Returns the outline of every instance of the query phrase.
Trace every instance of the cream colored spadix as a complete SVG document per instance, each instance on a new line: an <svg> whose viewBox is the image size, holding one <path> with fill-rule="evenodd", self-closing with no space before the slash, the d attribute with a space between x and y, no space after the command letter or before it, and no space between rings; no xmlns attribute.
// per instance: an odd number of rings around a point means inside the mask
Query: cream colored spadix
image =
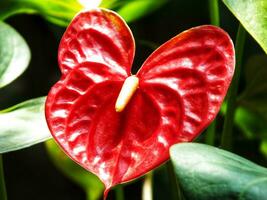
<svg viewBox="0 0 267 200"><path fill-rule="evenodd" d="M116 102L115 107L116 112L122 112L130 100L134 93L138 87L139 83L139 78L134 75L131 76L127 78L126 79L122 87Z"/></svg>

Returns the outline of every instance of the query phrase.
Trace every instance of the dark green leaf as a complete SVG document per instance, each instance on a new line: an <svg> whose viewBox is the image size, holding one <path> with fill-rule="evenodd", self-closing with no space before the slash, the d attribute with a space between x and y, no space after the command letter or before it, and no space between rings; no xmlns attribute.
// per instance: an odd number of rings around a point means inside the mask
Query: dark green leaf
<svg viewBox="0 0 267 200"><path fill-rule="evenodd" d="M267 84L266 80L267 74L267 56L265 55L254 55L256 56L251 56L245 66L245 77L247 86L240 98L243 99L255 98L256 97L266 93L267 91Z"/></svg>
<svg viewBox="0 0 267 200"><path fill-rule="evenodd" d="M103 184L100 181L96 176L89 172L84 169L77 164L69 158L63 152L57 145L54 141L55 140L50 140L46 142L46 144L47 150L53 162L57 168L69 178L77 184L84 189L88 197L88 199L95 200L99 199L103 192L104 188Z"/></svg>
<svg viewBox="0 0 267 200"><path fill-rule="evenodd" d="M253 93L254 95L254 92L259 93L263 91L261 89L265 89L264 91L266 91L267 89L266 74L267 76L267 55L263 54L261 55L254 55L249 58L245 66L245 77L248 88L246 89L259 89L258 91L248 91ZM260 85L265 86L259 88Z"/></svg>
<svg viewBox="0 0 267 200"><path fill-rule="evenodd" d="M264 200L267 196L267 169L253 163L237 155L214 147L202 144L192 143L185 143L183 144L178 144L173 146L170 151L171 159L174 164L176 175L187 199L194 200Z"/></svg>
<svg viewBox="0 0 267 200"><path fill-rule="evenodd" d="M267 74L267 56L265 55L259 55L255 56L252 56L248 61L245 67L245 75L247 86L243 93L241 95L239 99L239 103L244 107L254 112L256 112L260 115L267 121L267 84L266 80Z"/></svg>
<svg viewBox="0 0 267 200"><path fill-rule="evenodd" d="M27 67L29 63L30 59L30 51L28 46L25 41L20 35L17 31L10 26L2 22L0 22L0 88L3 87L11 82L23 73Z"/></svg>
<svg viewBox="0 0 267 200"><path fill-rule="evenodd" d="M246 87L243 93L239 96L238 101L238 107L236 108L235 119L235 125L242 130L242 131L249 139L254 138L263 139L267 137L267 86L266 82L267 72L267 55L257 55L249 58L249 59L245 66L245 75ZM226 110L226 106L224 103L220 111L224 114Z"/></svg>
<svg viewBox="0 0 267 200"><path fill-rule="evenodd" d="M4 153L7 152L21 149L44 141L52 137L51 136L46 124L44 113L44 105L45 97L41 97L24 102L5 110L0 112L0 153Z"/></svg>
<svg viewBox="0 0 267 200"><path fill-rule="evenodd" d="M255 39L264 50L267 54L267 1L265 0L222 0L229 9L236 17L242 24L245 28Z"/></svg>

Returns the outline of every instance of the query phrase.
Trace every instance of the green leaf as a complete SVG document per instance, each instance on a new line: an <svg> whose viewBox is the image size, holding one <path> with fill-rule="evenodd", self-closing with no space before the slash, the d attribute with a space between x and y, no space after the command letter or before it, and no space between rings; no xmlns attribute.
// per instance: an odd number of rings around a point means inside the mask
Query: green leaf
<svg viewBox="0 0 267 200"><path fill-rule="evenodd" d="M102 0L100 6L101 7L111 9L117 6L118 5L118 1L120 0Z"/></svg>
<svg viewBox="0 0 267 200"><path fill-rule="evenodd" d="M267 56L265 55L254 55L249 58L245 66L245 78L247 86L246 87L243 93L240 98L241 100L246 99L254 98L266 93L267 91L267 84L266 80L267 72Z"/></svg>
<svg viewBox="0 0 267 200"><path fill-rule="evenodd" d="M261 143L260 148L261 153L267 158L267 140L263 140Z"/></svg>
<svg viewBox="0 0 267 200"><path fill-rule="evenodd" d="M5 23L1 22L0 23L0 88L3 87L11 82L23 73L27 67L29 63L30 59L30 51L28 46L25 41L15 29Z"/></svg>
<svg viewBox="0 0 267 200"><path fill-rule="evenodd" d="M58 25L63 26L67 26L72 19L76 13L83 9L83 7L79 2L78 0L1 0L0 3L1 12L0 13L0 20L3 20L13 15L22 13L31 14L39 14L49 21Z"/></svg>
<svg viewBox="0 0 267 200"><path fill-rule="evenodd" d="M131 1L126 1L124 5L120 7L121 8L116 11L128 22L130 22L138 19L146 15L151 13L159 8L163 5L169 1L167 0L156 0L158 1L152 0L133 0Z"/></svg>
<svg viewBox="0 0 267 200"><path fill-rule="evenodd" d="M265 0L223 0L224 3L235 16L242 24L244 27L254 38L264 50L267 54L267 1Z"/></svg>
<svg viewBox="0 0 267 200"><path fill-rule="evenodd" d="M242 107L240 107L236 109L235 118L235 122L238 127L243 131L249 139L254 138L262 139L263 138L267 138L267 121L261 116L257 113L250 111L249 110Z"/></svg>
<svg viewBox="0 0 267 200"><path fill-rule="evenodd" d="M91 173L87 171L81 167L65 155L65 154L57 145L54 141L55 140L50 140L46 142L47 151L52 161L59 170L65 175L77 184L84 189L88 197L88 199L95 200L99 199L103 193L104 187L103 185L97 177Z"/></svg>
<svg viewBox="0 0 267 200"><path fill-rule="evenodd" d="M243 93L239 96L238 101L238 106L236 109L234 121L236 126L242 130L242 131L248 139L266 139L267 137L267 86L266 82L267 72L267 55L257 55L249 58L249 59L245 66L245 75L246 87ZM226 105L224 103L221 109L222 114L225 114L226 109Z"/></svg>
<svg viewBox="0 0 267 200"><path fill-rule="evenodd" d="M267 70L267 55L264 54L260 55L254 55L249 58L245 66L245 78L247 85L246 90L248 90L249 94L248 96L252 96L262 92L266 92L267 90L267 84L266 80Z"/></svg>
<svg viewBox="0 0 267 200"><path fill-rule="evenodd" d="M63 26L67 26L75 15L85 7L80 3L80 0L1 0L0 3L1 12L0 13L0 20L4 20L9 17L13 15L24 13L29 14L39 14L49 21L58 25ZM127 22L131 22L139 18L156 10L169 0L127 0L123 1L113 0L102 0L100 7L115 9Z"/></svg>
<svg viewBox="0 0 267 200"><path fill-rule="evenodd" d="M195 200L261 200L266 198L267 194L267 169L255 164L250 161L232 153L207 145L194 143L184 143L172 146L170 150L171 159L174 164L176 174L184 192L186 199Z"/></svg>
<svg viewBox="0 0 267 200"><path fill-rule="evenodd" d="M266 80L267 74L267 56L265 55L256 55L258 56L254 56L250 57L245 67L245 75L247 86L246 88L239 98L239 104L248 109L252 111L256 112L260 115L267 121L267 84Z"/></svg>
<svg viewBox="0 0 267 200"><path fill-rule="evenodd" d="M44 105L45 97L40 97L42 98L38 98L26 101L17 105L7 109L0 112L0 153L3 153L21 149L44 141L52 137L47 127L45 118L44 113Z"/></svg>
<svg viewBox="0 0 267 200"><path fill-rule="evenodd" d="M245 77L247 85L246 88L239 98L239 102L242 107L246 108L246 113L244 114L245 118L250 120L243 120L244 118L237 119L239 125L244 127L243 131L250 131L255 132L254 137L260 136L261 139L266 139L267 137L267 85L266 81L267 73L267 55L254 55L256 56L251 56L246 64L245 69Z"/></svg>
<svg viewBox="0 0 267 200"><path fill-rule="evenodd" d="M267 122L262 116L255 112L251 111L244 107L240 106L236 108L234 120L235 125L241 130L248 139L256 139L254 138L260 139L267 138L267 125L266 127ZM226 109L226 104L223 104L221 108L221 112L224 116L225 115Z"/></svg>

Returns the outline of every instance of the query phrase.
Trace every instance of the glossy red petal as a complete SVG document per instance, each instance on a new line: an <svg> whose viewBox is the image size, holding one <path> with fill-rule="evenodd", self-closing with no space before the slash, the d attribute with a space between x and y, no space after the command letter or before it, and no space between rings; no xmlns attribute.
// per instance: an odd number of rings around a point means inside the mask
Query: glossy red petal
<svg viewBox="0 0 267 200"><path fill-rule="evenodd" d="M147 59L139 71L137 75L140 79L140 88L154 87L155 85L159 85L167 87L174 92L180 97L183 109L180 118L182 121L181 129L176 131L177 139L185 141L192 141L214 119L220 108L222 102L225 96L231 81L234 71L235 60L234 49L231 39L222 29L214 26L200 26L188 30L178 35L161 46ZM155 97L155 102L162 104L160 100ZM169 141L171 146L174 141ZM176 120L171 123L177 123ZM157 91L160 93L163 91Z"/></svg>
<svg viewBox="0 0 267 200"><path fill-rule="evenodd" d="M120 16L119 16L114 12L104 9L94 9L90 11L85 11L78 14L71 23L63 36L59 47L58 60L60 68L63 74L67 73L78 65L84 62L91 62L102 63L126 77L130 74L131 67L135 51L135 46L133 37L131 32L127 25Z"/></svg>
<svg viewBox="0 0 267 200"><path fill-rule="evenodd" d="M64 77L53 87L48 96L46 104L46 116L49 127L54 137L70 157L82 166L99 176L108 190L114 185L131 180L144 174L169 158L168 148L173 144L180 142L191 141L210 123L217 113L228 88L234 71L234 52L232 42L226 33L220 29L213 26L202 26L194 28L180 34L163 45L150 56L137 74L140 85L123 112L115 112L115 103L124 81L129 76L134 52L134 43L130 32L122 19L112 12L100 9L80 13L73 21L66 32L62 40L59 51L59 62Z"/></svg>
<svg viewBox="0 0 267 200"><path fill-rule="evenodd" d="M114 109L114 103L121 87L123 81L118 80L116 76L112 76L112 74L106 74L106 80L100 78L99 74L95 73L88 73L88 69L96 67L102 68L104 65L94 63L90 63L90 66L85 66L83 65L74 69L60 80L51 90L46 101L46 117L49 128L53 136L68 155L74 160L85 168L99 175L104 182L105 180L103 174L96 170L104 162L100 161L96 163L97 167L93 165L93 160L95 155L94 151L98 151L98 157L103 155L101 152L109 151L114 148L113 143L117 140L116 137L111 138L109 132L115 133L113 126L116 126L117 122L113 115L109 113L105 114L109 110ZM93 144L96 139L99 143L98 147ZM101 129L97 129L94 127L100 124Z"/></svg>
<svg viewBox="0 0 267 200"><path fill-rule="evenodd" d="M115 111L115 103L123 82L109 76L109 80L92 84L93 80L85 67L82 66L73 70L53 87L48 96L46 106L46 114L49 127L54 137L70 157L85 168L98 175L105 184L107 189L119 183L128 181L140 175L149 169L153 168L151 161L157 159L163 147L159 144L155 143L153 137L160 122L160 109L154 103L150 96L141 90L136 93L124 112L119 113ZM169 103L170 107L179 106L175 97L172 102ZM153 149L154 157L151 157L151 149ZM175 124L172 126L179 126Z"/></svg>

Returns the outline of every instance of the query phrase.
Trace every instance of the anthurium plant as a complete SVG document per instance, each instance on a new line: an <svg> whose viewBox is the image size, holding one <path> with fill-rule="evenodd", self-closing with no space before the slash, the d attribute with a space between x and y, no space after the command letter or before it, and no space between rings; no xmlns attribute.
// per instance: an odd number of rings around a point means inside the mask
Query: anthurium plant
<svg viewBox="0 0 267 200"><path fill-rule="evenodd" d="M70 157L85 168L98 175L105 185L106 193L111 187L120 183L129 181L146 173L169 159L169 147L175 143L192 141L214 118L218 112L233 75L234 69L234 48L229 36L219 28L211 26L201 26L190 29L178 35L161 46L146 60L136 75L130 74L135 50L135 45L131 32L122 19L112 11L101 9L92 9L81 13L75 17L62 38L59 49L59 64L62 74L61 80L55 84L49 93L46 102L46 118L52 134L57 141Z"/></svg>
<svg viewBox="0 0 267 200"><path fill-rule="evenodd" d="M45 151L45 156L38 156L30 162L22 157L23 163L33 163L38 166L32 168L32 173L42 172L47 174L61 172L58 178L48 178L53 187L41 192L20 194L20 199L60 199L77 199L77 195L72 194L64 196L60 192L67 180L63 180L61 184L55 184L63 176L67 177L69 185L76 184L83 190L87 200L108 199L140 199L144 200L167 199L209 200L216 199L231 199L244 200L265 199L267 192L267 154L266 91L265 82L267 53L267 2L259 0L252 2L237 0L208 0L198 5L204 9L197 9L189 15L185 10L194 10L190 3L198 3L191 1L173 2L169 0L90 1L72 0L61 1L46 0L42 1L32 0L2 0L0 4L0 84L3 92L3 107L0 113L0 200L17 199L18 188L10 176L17 167L9 161L11 156L24 151L34 152L36 147ZM31 99L24 96L26 100L8 108L4 107L9 103L6 96L17 97L16 88L21 84L20 80L43 79L44 74L35 72L30 76L21 75L25 70L36 69L35 63L43 59L55 63L45 67L52 69L50 75L44 78L47 82L43 92ZM30 28L38 30L36 22L20 29L20 15L27 21L35 20L49 31L48 43L37 37L27 36ZM198 12L207 16L202 22L189 17L197 18ZM39 185L28 181L24 186L30 188ZM194 21L185 26L175 29L189 19ZM54 48L47 50L49 54L42 53L46 50L41 44ZM51 172L42 166L40 162L51 167ZM148 31L147 37L142 36L143 29ZM171 36L168 32L168 28L175 30ZM25 90L35 90L33 84ZM38 182L45 182L43 178L38 178ZM22 31L22 37L15 27ZM38 145L22 150L38 143ZM41 145L45 141L45 148Z"/></svg>

